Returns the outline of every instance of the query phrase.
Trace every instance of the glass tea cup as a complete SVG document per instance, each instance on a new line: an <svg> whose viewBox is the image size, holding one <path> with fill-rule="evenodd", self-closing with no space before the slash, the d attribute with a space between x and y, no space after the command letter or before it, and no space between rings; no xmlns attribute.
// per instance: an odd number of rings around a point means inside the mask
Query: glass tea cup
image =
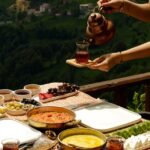
<svg viewBox="0 0 150 150"><path fill-rule="evenodd" d="M113 137L109 137L107 140L107 143L106 144L107 150L124 150L123 146L125 139L123 137L119 136L111 136Z"/></svg>
<svg viewBox="0 0 150 150"><path fill-rule="evenodd" d="M76 48L75 58L77 63L84 64L88 63L89 58L89 54L88 50L89 46L89 43L85 41L78 41L77 43L76 41L76 46L77 50Z"/></svg>
<svg viewBox="0 0 150 150"><path fill-rule="evenodd" d="M1 142L3 146L3 150L19 150L19 140L15 139L10 139L12 138L8 139L1 140L3 141Z"/></svg>

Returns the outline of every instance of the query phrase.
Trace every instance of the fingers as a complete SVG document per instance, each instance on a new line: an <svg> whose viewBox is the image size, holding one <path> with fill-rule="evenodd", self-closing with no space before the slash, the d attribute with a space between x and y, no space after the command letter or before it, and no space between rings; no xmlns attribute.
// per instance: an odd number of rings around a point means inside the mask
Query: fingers
<svg viewBox="0 0 150 150"><path fill-rule="evenodd" d="M105 61L110 55L111 54L106 54L104 55L103 55L95 59L87 65L91 66L97 65Z"/></svg>
<svg viewBox="0 0 150 150"><path fill-rule="evenodd" d="M108 72L110 69L106 61L104 61L100 63L96 63L96 62L91 64L87 66L89 69L97 70L101 70L102 71Z"/></svg>
<svg viewBox="0 0 150 150"><path fill-rule="evenodd" d="M87 65L85 66L91 69L95 69L107 72L110 70L110 66L108 61L109 61L110 56L111 58L111 54L107 54L103 55L95 59Z"/></svg>
<svg viewBox="0 0 150 150"><path fill-rule="evenodd" d="M93 62L97 64L98 63L100 63L105 60L106 57L104 56L100 56L102 57L99 57L93 60Z"/></svg>
<svg viewBox="0 0 150 150"><path fill-rule="evenodd" d="M105 60L104 56L100 56L102 57L99 57L95 59L87 64L86 65L87 67L90 66L88 67L93 66L97 64L100 63Z"/></svg>
<svg viewBox="0 0 150 150"><path fill-rule="evenodd" d="M107 67L106 62L103 62L99 64L92 65L93 69L104 70L108 70L108 65Z"/></svg>
<svg viewBox="0 0 150 150"><path fill-rule="evenodd" d="M113 9L109 6L108 5L108 1L106 0L101 0L97 2L98 5L101 9L102 13L108 13L108 14L113 12L111 10Z"/></svg>
<svg viewBox="0 0 150 150"><path fill-rule="evenodd" d="M110 69L106 67L102 67L101 65L101 67L90 65L92 66L86 66L90 69L95 70L105 71L103 72L108 72Z"/></svg>
<svg viewBox="0 0 150 150"><path fill-rule="evenodd" d="M102 6L106 7L110 7L110 4L108 0L101 0L96 3L100 6L98 7L104 7Z"/></svg>
<svg viewBox="0 0 150 150"><path fill-rule="evenodd" d="M121 11L120 10L120 1L110 0L100 0L96 3L103 9L101 9L103 13L111 14L112 13Z"/></svg>
<svg viewBox="0 0 150 150"><path fill-rule="evenodd" d="M100 56L102 57L99 57L95 59L91 62L86 65L88 68L94 69L93 65L94 66L97 65L105 60L104 56Z"/></svg>
<svg viewBox="0 0 150 150"><path fill-rule="evenodd" d="M106 55L101 55L101 56L93 60L93 62L100 63L110 57L111 54L104 54Z"/></svg>
<svg viewBox="0 0 150 150"><path fill-rule="evenodd" d="M116 12L114 7L111 2L106 2L108 3L103 3L101 4L102 12L105 13L110 14L114 12Z"/></svg>

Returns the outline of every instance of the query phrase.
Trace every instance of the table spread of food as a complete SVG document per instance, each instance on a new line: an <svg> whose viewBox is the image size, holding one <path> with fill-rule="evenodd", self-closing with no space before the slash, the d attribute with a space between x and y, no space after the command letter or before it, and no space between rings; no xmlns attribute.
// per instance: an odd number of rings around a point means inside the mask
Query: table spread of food
<svg viewBox="0 0 150 150"><path fill-rule="evenodd" d="M83 92L81 92L79 86L69 83L50 83L45 85L31 84L26 85L22 88L14 91L9 89L0 89L0 150L7 150L7 146L11 147L9 150L58 150L122 150L146 150L150 149L150 120L143 119L141 115L101 99L97 99ZM18 147L13 149L12 143L11 142L6 144L3 141L9 139L18 139Z"/></svg>

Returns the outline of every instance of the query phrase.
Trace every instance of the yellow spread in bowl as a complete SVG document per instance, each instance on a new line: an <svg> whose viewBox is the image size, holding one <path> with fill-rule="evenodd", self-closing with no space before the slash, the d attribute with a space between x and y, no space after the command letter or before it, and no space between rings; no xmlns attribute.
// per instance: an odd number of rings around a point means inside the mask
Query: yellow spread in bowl
<svg viewBox="0 0 150 150"><path fill-rule="evenodd" d="M63 139L62 141L64 144L71 145L83 148L93 148L98 147L104 144L104 140L103 140L96 136L92 135L71 135L73 136L69 136Z"/></svg>

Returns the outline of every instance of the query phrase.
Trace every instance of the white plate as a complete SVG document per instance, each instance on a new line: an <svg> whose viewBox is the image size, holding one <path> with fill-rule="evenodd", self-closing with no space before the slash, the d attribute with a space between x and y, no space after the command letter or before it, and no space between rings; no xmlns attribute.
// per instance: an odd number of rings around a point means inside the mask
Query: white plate
<svg viewBox="0 0 150 150"><path fill-rule="evenodd" d="M15 120L7 119L1 119L0 122L0 150L2 150L2 148L1 141L5 139L14 138L19 140L20 144L32 142L38 139L42 134L40 131L36 130L25 124L21 122Z"/></svg>
<svg viewBox="0 0 150 150"><path fill-rule="evenodd" d="M141 116L138 114L134 112L128 110L112 103L104 102L98 105L82 109L78 110L75 111L77 120L81 120L82 124L85 126L97 129L103 132L107 132L124 127L125 127L140 121L141 120Z"/></svg>

